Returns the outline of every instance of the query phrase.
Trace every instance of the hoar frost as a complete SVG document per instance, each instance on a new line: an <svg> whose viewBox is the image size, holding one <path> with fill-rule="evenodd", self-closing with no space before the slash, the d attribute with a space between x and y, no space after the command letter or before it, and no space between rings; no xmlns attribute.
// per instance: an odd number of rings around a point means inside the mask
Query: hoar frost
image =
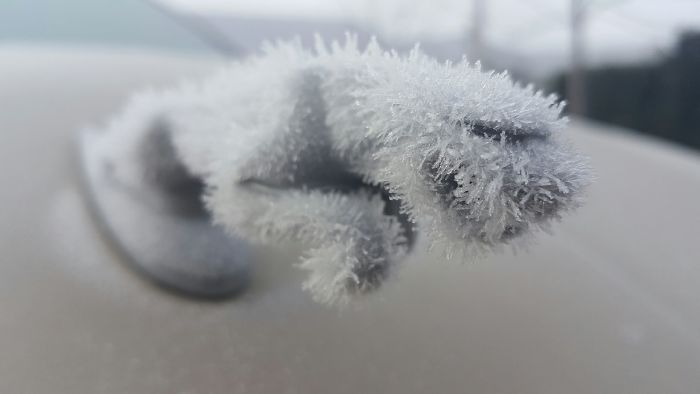
<svg viewBox="0 0 700 394"><path fill-rule="evenodd" d="M203 199L214 220L233 234L257 243L272 245L288 241L300 241L309 247L299 266L311 273L304 285L318 301L334 304L347 302L353 294L375 290L412 248L416 232L452 258L464 259L478 251L489 251L546 225L562 213L579 205L582 188L589 182L590 172L586 159L576 152L561 135L567 120L560 116L563 104L554 97L514 83L505 73L483 72L478 63L439 63L415 49L406 56L382 50L374 40L362 51L351 35L343 44L335 42L328 47L319 39L314 51L305 51L297 41L264 46L263 54L232 64L208 79L162 92L145 92L135 98L122 115L109 125L105 138L114 154L135 162L158 163L158 158L139 158L135 153L154 130L165 131L187 173L205 184ZM139 171L137 163L120 171Z"/></svg>

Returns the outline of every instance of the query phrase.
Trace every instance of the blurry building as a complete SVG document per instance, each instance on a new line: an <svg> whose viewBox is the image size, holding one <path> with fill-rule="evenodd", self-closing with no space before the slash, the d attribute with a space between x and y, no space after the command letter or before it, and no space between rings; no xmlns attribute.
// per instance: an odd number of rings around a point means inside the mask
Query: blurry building
<svg viewBox="0 0 700 394"><path fill-rule="evenodd" d="M666 58L655 63L604 67L588 70L586 77L587 93L586 102L587 116L593 119L622 126L689 146L700 149L700 32L686 32L680 36L677 46ZM553 84L553 89L566 98L565 75L558 75Z"/></svg>

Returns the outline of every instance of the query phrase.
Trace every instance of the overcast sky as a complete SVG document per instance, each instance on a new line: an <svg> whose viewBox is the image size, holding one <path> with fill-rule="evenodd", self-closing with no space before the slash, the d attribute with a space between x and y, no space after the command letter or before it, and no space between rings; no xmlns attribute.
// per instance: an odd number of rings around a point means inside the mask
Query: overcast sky
<svg viewBox="0 0 700 394"><path fill-rule="evenodd" d="M463 0L341 0L337 1L319 0L158 0L186 11L208 14L227 14L244 17L307 19L321 19L327 21L350 22L369 31L373 31L389 40L402 41L452 39L466 36L470 26L472 2ZM655 57L668 51L674 44L679 31L689 29L700 30L700 0L588 0L586 32L587 60L591 64ZM568 52L569 0L484 0L486 11L484 22L485 43L523 58L551 59L555 62L565 59Z"/></svg>

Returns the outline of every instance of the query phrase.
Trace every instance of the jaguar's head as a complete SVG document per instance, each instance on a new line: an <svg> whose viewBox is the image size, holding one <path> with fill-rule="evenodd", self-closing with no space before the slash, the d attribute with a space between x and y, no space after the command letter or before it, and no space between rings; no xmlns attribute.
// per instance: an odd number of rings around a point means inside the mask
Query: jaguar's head
<svg viewBox="0 0 700 394"><path fill-rule="evenodd" d="M560 116L563 106L554 95L546 96L529 86L525 87L516 84L505 74L484 73L477 67L465 64L450 67L428 62L420 67L433 67L429 74L411 70L402 75L411 94L397 92L404 87L393 86L394 92L383 95L400 98L389 102L386 111L392 114L381 121L383 143L375 155L380 161L376 176L402 203L404 209L418 225L419 233L424 234L434 243L443 244L449 254L478 249L490 249L546 225L562 213L579 205L583 188L590 182L591 172L587 158L573 149L564 134L567 119Z"/></svg>

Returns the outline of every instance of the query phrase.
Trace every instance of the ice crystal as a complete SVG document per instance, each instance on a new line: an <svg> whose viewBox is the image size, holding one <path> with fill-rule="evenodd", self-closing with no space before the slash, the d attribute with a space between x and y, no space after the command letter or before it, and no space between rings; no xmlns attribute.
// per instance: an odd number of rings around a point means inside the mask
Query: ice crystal
<svg viewBox="0 0 700 394"><path fill-rule="evenodd" d="M256 242L271 244L287 240L304 241L310 248L300 265L311 272L305 287L322 303L343 303L353 294L377 288L393 265L407 254L414 229L449 256L464 260L475 251L488 251L542 227L579 204L581 192L591 177L586 158L577 153L562 135L567 120L560 115L563 104L556 97L513 82L506 73L485 72L477 62L441 63L423 54L418 47L405 56L383 49L374 41L361 50L352 35L343 43L334 42L328 47L319 39L314 51L304 50L297 41L265 45L261 54L232 64L204 81L184 85L170 91L144 93L111 128L135 130L134 124L166 123L175 148L189 172L203 179L207 187L205 199L214 219L232 233Z"/></svg>

